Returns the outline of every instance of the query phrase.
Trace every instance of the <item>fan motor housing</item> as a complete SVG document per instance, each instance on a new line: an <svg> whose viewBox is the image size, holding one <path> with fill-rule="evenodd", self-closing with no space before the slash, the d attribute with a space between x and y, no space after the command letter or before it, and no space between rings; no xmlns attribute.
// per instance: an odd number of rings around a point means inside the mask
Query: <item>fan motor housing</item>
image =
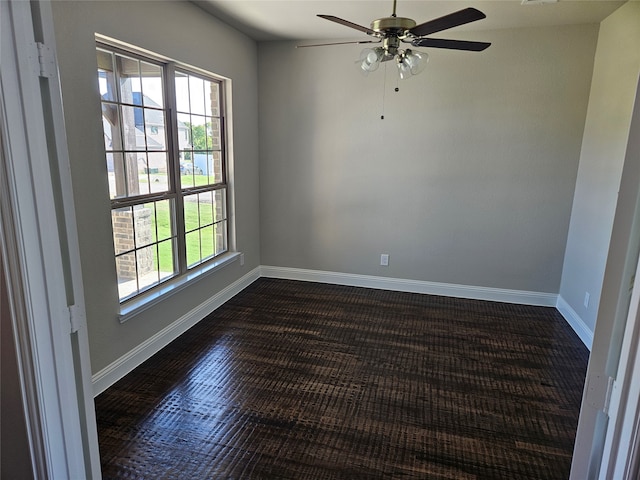
<svg viewBox="0 0 640 480"><path fill-rule="evenodd" d="M386 17L374 20L371 24L371 28L373 31L382 33L391 32L400 33L411 29L416 26L416 22L412 19L403 17Z"/></svg>

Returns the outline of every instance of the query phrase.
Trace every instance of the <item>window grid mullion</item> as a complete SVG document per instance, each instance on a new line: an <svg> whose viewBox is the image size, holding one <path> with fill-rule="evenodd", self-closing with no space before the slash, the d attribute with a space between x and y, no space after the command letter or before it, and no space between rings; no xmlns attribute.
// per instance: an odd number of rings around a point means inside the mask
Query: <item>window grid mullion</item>
<svg viewBox="0 0 640 480"><path fill-rule="evenodd" d="M147 191L151 191L151 179L149 163L149 146L147 130L147 117L146 119L147 112L145 106L145 92L142 86L142 72L141 63L140 59L137 59L138 75L141 84L140 87L140 105L133 108L140 108L142 115L142 129L144 133L144 137L145 146L144 144L145 152L144 151L145 159L145 173L149 187Z"/></svg>
<svg viewBox="0 0 640 480"><path fill-rule="evenodd" d="M130 207L132 224L133 238L133 244L134 248L133 252L134 258L134 267L136 275L135 274L136 284L136 291L140 291L140 278L138 264L138 252L137 237L138 237L135 218L135 206Z"/></svg>
<svg viewBox="0 0 640 480"><path fill-rule="evenodd" d="M176 103L175 80L175 64L170 62L166 64L164 69L165 75L165 99L167 106L167 127L168 131L167 140L169 144L168 147L170 168L172 173L171 183L170 187L175 194L173 214L174 230L176 234L174 242L175 254L175 267L179 274L183 274L187 271L185 227L184 216L184 199L181 189L179 141L177 124L178 123Z"/></svg>
<svg viewBox="0 0 640 480"><path fill-rule="evenodd" d="M137 196L129 198L120 198L112 199L111 203L113 210L126 207L137 205L144 203L155 202L165 200L172 200L175 198L175 194L171 192L164 192L160 193L154 193L142 195Z"/></svg>
<svg viewBox="0 0 640 480"><path fill-rule="evenodd" d="M124 196L129 197L129 191L128 187L129 183L129 173L127 167L127 155L124 140L125 139L122 110L122 101L120 87L121 80L120 71L117 59L117 55L113 52L114 84L116 107L116 111L118 119L118 128L117 128L119 136L118 142L122 151L122 163ZM112 152L115 151L112 147Z"/></svg>
<svg viewBox="0 0 640 480"><path fill-rule="evenodd" d="M113 211L127 207L131 213L131 226L134 243L130 251L117 253L114 258L132 255L135 273L135 291L120 298L121 302L127 301L161 282L160 245L158 218L158 201L168 201L171 226L171 238L164 238L172 243L175 277L188 273L185 206L189 197L195 195L194 199L197 210L197 225L193 232L199 241L198 259L194 258L195 264L203 264L203 256L216 257L218 253L227 250L228 238L223 239L224 245L216 245L215 225L227 225L228 219L225 212L224 217L215 221L214 203L206 205L211 209L212 221L203 226L200 193L210 192L215 201L215 191L225 188L221 207L226 212L229 200L229 189L227 183L227 135L224 115L225 109L225 97L222 79L191 68L185 68L171 60L157 58L149 59L139 51L130 51L97 41L98 48L111 54L113 68L114 90L112 100L103 100L103 105L114 105L118 126L118 148L110 147L115 160L122 162L122 172L120 178L123 197L117 196L111 199L111 207ZM222 164L209 173L209 162L205 174L210 177L214 170L221 175L216 183L196 186L195 179L192 187L182 188L180 157L181 133L177 106L176 71L217 84L217 112L207 116L205 107L205 141L209 142L206 119L219 121L219 146L206 144L207 149L201 152L207 154L207 163L212 152L220 152ZM123 75L128 78L122 64L122 58L136 61L138 78L143 79L142 61L148 61L161 69L165 107L144 106L144 86L139 85L143 103L124 102L122 89ZM147 129L147 114L152 110L162 111L165 119L165 131L168 191L152 192L149 162L150 146ZM125 129L131 121L127 106L136 115L135 109L140 108L144 135L144 151L137 151L137 138L133 151L125 145ZM136 210L151 202L154 237L138 239L139 227L136 222ZM148 246L154 249L156 282L149 284L141 278L141 267L146 271L148 260ZM133 153L145 155L146 172L140 172L140 164L130 165L128 156ZM142 193L131 184L134 180L131 175L145 177L148 185L147 193ZM203 245L204 227L212 227L214 237L206 242L213 241L213 252ZM191 104L197 96L188 95L189 108L187 113L190 117L195 107ZM212 90L207 98L205 89L205 103L215 98ZM144 267L139 266L139 257L144 253ZM144 245L145 253L137 241L146 243L149 239L149 245ZM189 90L193 87L189 80L185 87ZM195 152L192 144L191 154L192 162ZM125 124L125 112L129 123Z"/></svg>

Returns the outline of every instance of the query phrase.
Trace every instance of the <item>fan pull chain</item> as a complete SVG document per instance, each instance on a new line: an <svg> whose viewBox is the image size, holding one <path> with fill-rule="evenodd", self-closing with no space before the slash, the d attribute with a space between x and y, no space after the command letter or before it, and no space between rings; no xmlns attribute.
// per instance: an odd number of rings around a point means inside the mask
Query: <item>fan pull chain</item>
<svg viewBox="0 0 640 480"><path fill-rule="evenodd" d="M384 119L385 101L386 89L386 87L387 67L386 62L384 65L383 85L382 106L382 111L381 120L385 120Z"/></svg>
<svg viewBox="0 0 640 480"><path fill-rule="evenodd" d="M385 103L386 95L386 87L387 71L387 66L385 63L384 67L385 71L383 77L383 86L382 105L382 109L381 120L384 120ZM396 86L394 89L395 92L399 92L399 78L396 78Z"/></svg>

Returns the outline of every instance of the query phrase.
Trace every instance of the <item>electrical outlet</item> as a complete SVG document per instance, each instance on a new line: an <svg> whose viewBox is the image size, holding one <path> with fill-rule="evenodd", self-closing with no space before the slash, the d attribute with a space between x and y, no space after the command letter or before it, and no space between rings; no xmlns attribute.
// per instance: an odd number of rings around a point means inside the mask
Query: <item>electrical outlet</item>
<svg viewBox="0 0 640 480"><path fill-rule="evenodd" d="M380 265L383 266L388 266L389 264L389 254L381 254L380 259Z"/></svg>
<svg viewBox="0 0 640 480"><path fill-rule="evenodd" d="M240 256L240 265L244 267L245 261L244 253L241 253Z"/></svg>
<svg viewBox="0 0 640 480"><path fill-rule="evenodd" d="M590 296L589 292L585 292L584 301L584 307L587 308L589 307Z"/></svg>

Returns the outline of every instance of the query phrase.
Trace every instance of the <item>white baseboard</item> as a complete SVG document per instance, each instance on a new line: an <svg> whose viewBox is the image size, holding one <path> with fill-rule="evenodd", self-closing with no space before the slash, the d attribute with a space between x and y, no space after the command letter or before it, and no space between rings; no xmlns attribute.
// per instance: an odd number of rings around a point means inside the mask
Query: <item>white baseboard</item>
<svg viewBox="0 0 640 480"><path fill-rule="evenodd" d="M373 288L396 291L437 295L453 297L540 306L556 307L557 299L557 294L462 285L423 281L332 272L282 267L261 266L260 270L263 277L287 279Z"/></svg>
<svg viewBox="0 0 640 480"><path fill-rule="evenodd" d="M260 277L260 267L254 269L215 295L151 337L117 360L92 376L94 396L98 395L163 348L227 301L240 292Z"/></svg>
<svg viewBox="0 0 640 480"><path fill-rule="evenodd" d="M558 294L462 285L394 278L271 266L260 266L250 272L139 345L111 364L92 376L95 397L101 393L168 344L259 278L263 277L326 283L416 293L529 305L556 307L590 351L594 335L573 309Z"/></svg>
<svg viewBox="0 0 640 480"><path fill-rule="evenodd" d="M593 340L593 333L590 329L576 312L561 296L558 296L556 308L561 314L579 337L587 348L591 351Z"/></svg>

